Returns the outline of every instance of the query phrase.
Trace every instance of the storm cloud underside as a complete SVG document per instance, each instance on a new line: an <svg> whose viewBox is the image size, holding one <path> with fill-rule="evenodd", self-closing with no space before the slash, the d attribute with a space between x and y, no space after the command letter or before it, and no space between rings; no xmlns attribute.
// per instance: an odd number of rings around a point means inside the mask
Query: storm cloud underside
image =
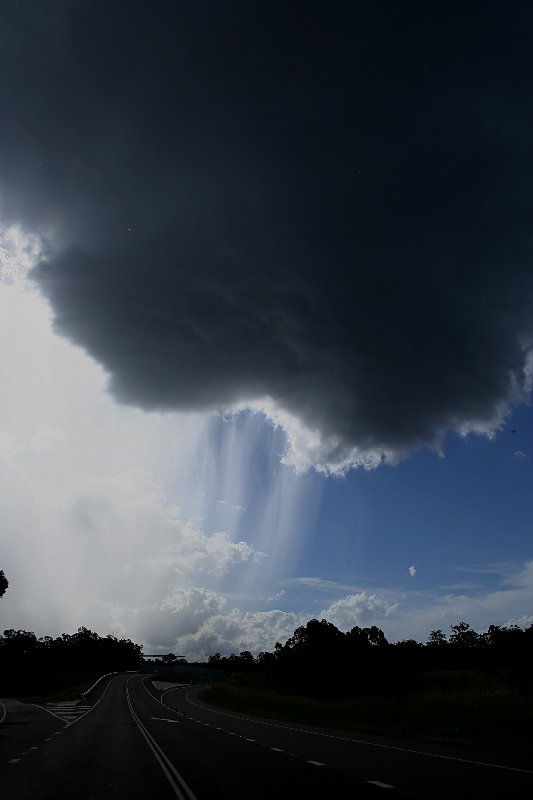
<svg viewBox="0 0 533 800"><path fill-rule="evenodd" d="M503 423L508 407L529 399L533 335L531 250L532 12L515 5L502 16L492 5L403 6L387 2L371 4L199 3L116 3L31 2L3 9L0 33L0 94L4 111L0 135L0 208L3 219L42 236L47 253L32 274L53 308L56 328L102 363L116 399L150 410L261 410L286 428L295 464L329 471L395 460L421 445L438 446L447 431L491 433Z"/></svg>

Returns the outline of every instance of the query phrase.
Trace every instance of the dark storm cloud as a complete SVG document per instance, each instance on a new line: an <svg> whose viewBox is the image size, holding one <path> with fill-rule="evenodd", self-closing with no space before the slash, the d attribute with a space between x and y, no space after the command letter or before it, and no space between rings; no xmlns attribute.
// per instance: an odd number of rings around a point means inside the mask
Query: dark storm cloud
<svg viewBox="0 0 533 800"><path fill-rule="evenodd" d="M287 3L65 2L3 4L0 43L2 122L0 130L0 191L4 216L43 231L54 227L55 247L34 275L52 304L58 329L93 354L109 372L113 393L123 401L151 409L221 408L266 397L326 439L324 459L339 463L351 449L392 454L437 441L445 430L492 429L506 404L527 397L527 354L532 344L531 274L533 59L531 44L533 16L526 4Z"/></svg>

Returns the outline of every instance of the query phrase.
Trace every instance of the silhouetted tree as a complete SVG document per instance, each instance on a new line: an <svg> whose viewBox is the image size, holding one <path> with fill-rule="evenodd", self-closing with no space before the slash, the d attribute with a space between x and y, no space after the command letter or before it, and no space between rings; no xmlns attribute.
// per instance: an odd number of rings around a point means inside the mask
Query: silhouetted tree
<svg viewBox="0 0 533 800"><path fill-rule="evenodd" d="M170 653L166 654L161 657L161 661L165 666L170 667L174 666L177 662L177 658L174 654L169 652Z"/></svg>
<svg viewBox="0 0 533 800"><path fill-rule="evenodd" d="M9 583L5 575L3 570L0 570L0 597L2 597L7 589L9 585Z"/></svg>
<svg viewBox="0 0 533 800"><path fill-rule="evenodd" d="M476 648L482 646L483 642L483 637L471 628L469 624L464 622L460 622L457 625L451 626L452 634L450 638L450 644L455 647L466 648Z"/></svg>
<svg viewBox="0 0 533 800"><path fill-rule="evenodd" d="M431 630L427 643L427 646L432 647L440 647L447 646L448 642L446 636L441 629Z"/></svg>
<svg viewBox="0 0 533 800"><path fill-rule="evenodd" d="M102 637L82 626L74 635L65 634L55 639L49 636L38 639L33 632L9 629L0 638L0 681L5 691L12 693L27 688L30 682L34 694L48 694L69 684L109 672L138 669L142 660L142 647L126 639L119 640L112 636Z"/></svg>

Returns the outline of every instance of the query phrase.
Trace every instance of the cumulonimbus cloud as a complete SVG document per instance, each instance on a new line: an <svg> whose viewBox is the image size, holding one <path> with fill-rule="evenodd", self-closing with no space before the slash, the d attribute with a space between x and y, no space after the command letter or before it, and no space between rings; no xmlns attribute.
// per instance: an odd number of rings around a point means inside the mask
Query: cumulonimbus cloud
<svg viewBox="0 0 533 800"><path fill-rule="evenodd" d="M533 165L524 115L531 106L531 87L523 79L533 66L526 26L516 12L494 21L494 11L435 10L420 20L415 9L351 8L349 20L340 8L307 7L303 16L281 4L192 8L135 2L104 9L88 1L75 4L30 2L7 9L0 34L0 99L7 112L0 131L0 196L2 216L48 238L48 248L33 276L53 307L57 329L93 355L108 372L111 390L120 401L149 409L259 409L286 429L290 445L286 459L302 470L312 465L325 472L395 461L422 445L438 448L446 431L493 433L503 422L509 406L527 399L531 389L533 326L530 218Z"/></svg>

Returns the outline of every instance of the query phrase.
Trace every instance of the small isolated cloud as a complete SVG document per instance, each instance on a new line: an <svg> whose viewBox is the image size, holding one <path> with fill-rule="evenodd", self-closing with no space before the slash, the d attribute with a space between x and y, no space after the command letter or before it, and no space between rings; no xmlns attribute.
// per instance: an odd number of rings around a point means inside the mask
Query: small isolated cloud
<svg viewBox="0 0 533 800"><path fill-rule="evenodd" d="M410 577L415 577L417 571L415 565L411 565L408 569L408 574L409 572Z"/></svg>
<svg viewBox="0 0 533 800"><path fill-rule="evenodd" d="M513 458L517 460L525 460L529 458L529 455L523 451L519 450L518 450L513 453Z"/></svg>

